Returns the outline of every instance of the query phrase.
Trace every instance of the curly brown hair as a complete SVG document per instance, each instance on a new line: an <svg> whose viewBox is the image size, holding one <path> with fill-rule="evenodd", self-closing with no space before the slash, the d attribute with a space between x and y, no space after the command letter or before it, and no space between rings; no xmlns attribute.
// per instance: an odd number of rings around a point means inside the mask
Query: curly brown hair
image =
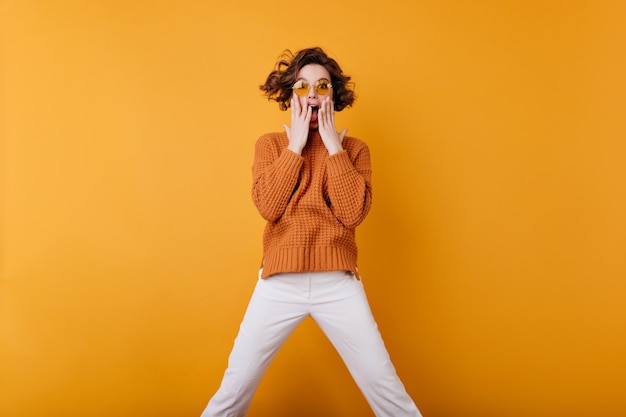
<svg viewBox="0 0 626 417"><path fill-rule="evenodd" d="M310 64L318 64L324 66L330 74L332 87L335 111L340 111L347 107L352 106L356 98L350 76L345 75L336 61L328 56L320 47L302 49L294 55L290 50L285 50L278 59L274 70L270 73L265 82L260 88L268 99L277 101L280 109L284 111L289 108L292 95L292 87L301 68Z"/></svg>

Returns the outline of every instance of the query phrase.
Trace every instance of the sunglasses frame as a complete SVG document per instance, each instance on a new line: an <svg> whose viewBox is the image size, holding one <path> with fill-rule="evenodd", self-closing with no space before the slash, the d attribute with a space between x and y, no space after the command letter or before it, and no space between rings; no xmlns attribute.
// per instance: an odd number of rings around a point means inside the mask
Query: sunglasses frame
<svg viewBox="0 0 626 417"><path fill-rule="evenodd" d="M310 90L311 86L308 82L302 80L298 80L291 88L295 94L301 97L306 96ZM313 86L317 94L323 96L328 94L332 88L331 81L323 79L324 80L318 80ZM325 84L329 89L325 92L321 92L317 89L321 84ZM302 87L297 87L298 83L303 83ZM306 85L306 91L304 88ZM299 93L302 92L302 94Z"/></svg>

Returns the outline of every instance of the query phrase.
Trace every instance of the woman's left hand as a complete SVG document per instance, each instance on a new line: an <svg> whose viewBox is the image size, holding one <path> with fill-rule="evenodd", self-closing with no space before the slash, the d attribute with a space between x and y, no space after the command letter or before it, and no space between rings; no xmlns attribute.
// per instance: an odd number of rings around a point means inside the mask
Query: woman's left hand
<svg viewBox="0 0 626 417"><path fill-rule="evenodd" d="M334 119L334 110L332 98L328 97L324 99L318 112L318 127L321 138L330 155L337 153L343 150L342 143L344 137L348 129L343 129L339 134L336 130Z"/></svg>

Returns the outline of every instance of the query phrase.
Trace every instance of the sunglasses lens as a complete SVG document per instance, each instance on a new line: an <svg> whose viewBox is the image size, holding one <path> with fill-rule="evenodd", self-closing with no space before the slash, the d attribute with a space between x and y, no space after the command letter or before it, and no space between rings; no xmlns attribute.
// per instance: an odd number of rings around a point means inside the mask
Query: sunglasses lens
<svg viewBox="0 0 626 417"><path fill-rule="evenodd" d="M320 82L317 84L316 85L316 92L320 95L327 95L330 89L330 83L323 81L325 82Z"/></svg>
<svg viewBox="0 0 626 417"><path fill-rule="evenodd" d="M300 81L295 84L294 85L292 89L299 96L306 96L308 93L309 89L309 85L304 82Z"/></svg>

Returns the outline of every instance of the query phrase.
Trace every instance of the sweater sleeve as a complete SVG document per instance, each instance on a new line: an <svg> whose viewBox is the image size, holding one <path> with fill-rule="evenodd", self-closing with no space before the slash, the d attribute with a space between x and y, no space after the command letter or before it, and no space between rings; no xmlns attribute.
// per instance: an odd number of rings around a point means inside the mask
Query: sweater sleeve
<svg viewBox="0 0 626 417"><path fill-rule="evenodd" d="M327 163L328 177L328 194L331 204L331 210L337 219L348 228L353 228L359 225L365 218L370 210L372 198L371 181L371 166L369 148L363 143L351 159L346 150L328 157Z"/></svg>
<svg viewBox="0 0 626 417"><path fill-rule="evenodd" d="M282 149L268 137L262 137L256 142L253 169L253 176L252 199L259 212L264 219L271 222L278 220L283 214L295 189L303 163L303 158L286 148Z"/></svg>

